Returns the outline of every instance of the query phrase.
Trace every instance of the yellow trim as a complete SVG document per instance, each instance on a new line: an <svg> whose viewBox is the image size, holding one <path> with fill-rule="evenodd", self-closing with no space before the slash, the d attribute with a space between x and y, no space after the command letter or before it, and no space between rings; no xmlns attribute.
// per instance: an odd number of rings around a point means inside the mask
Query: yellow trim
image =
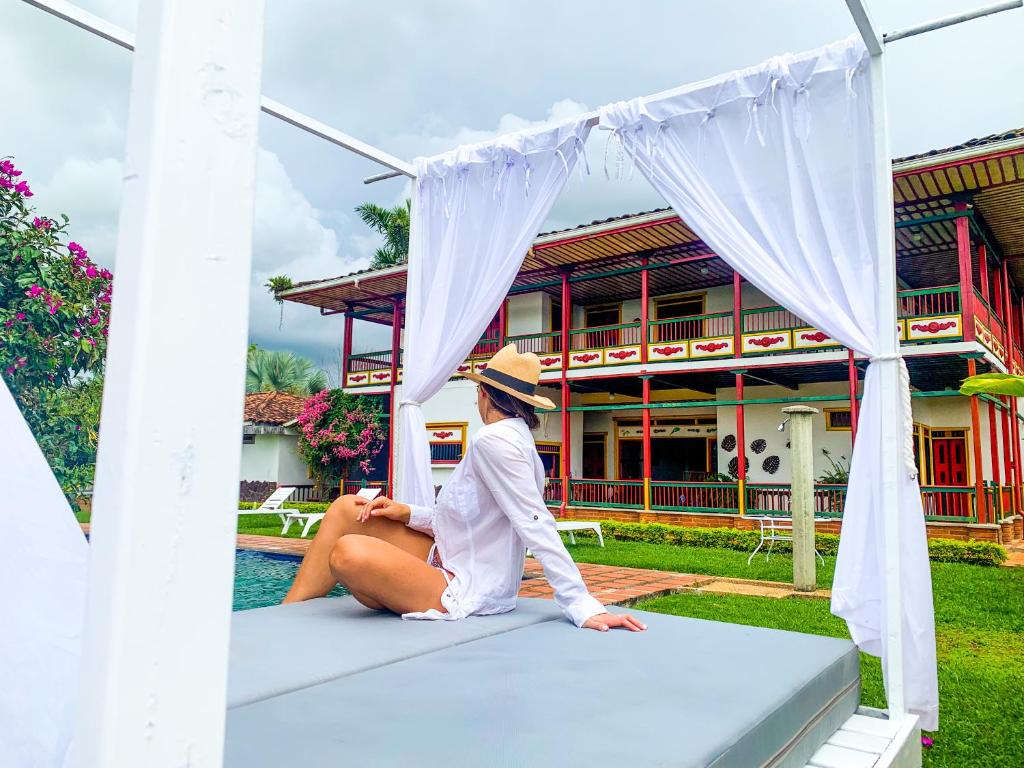
<svg viewBox="0 0 1024 768"><path fill-rule="evenodd" d="M972 449L973 442L971 437L972 431L972 427L954 426L929 426L929 443L931 443L933 433L947 431L962 431L964 436L940 437L934 439L961 439L965 441L964 447L967 471L966 486L971 487L974 485L975 468L974 467L974 452ZM934 479L934 460L930 464L930 473L929 484L935 484Z"/></svg>
<svg viewBox="0 0 1024 768"><path fill-rule="evenodd" d="M461 437L460 461L465 454L467 438L468 422L441 422L437 423L430 423L426 424L426 429L428 433L435 431L440 431L446 429L459 429ZM455 444L442 441L429 441L433 444Z"/></svg>
<svg viewBox="0 0 1024 768"><path fill-rule="evenodd" d="M835 413L844 413L851 414L851 420L852 418L851 409L848 407L844 408L824 408L823 411L825 418L825 425L826 431L834 431L847 432L852 431L850 427L836 427L831 425L830 420L830 414Z"/></svg>

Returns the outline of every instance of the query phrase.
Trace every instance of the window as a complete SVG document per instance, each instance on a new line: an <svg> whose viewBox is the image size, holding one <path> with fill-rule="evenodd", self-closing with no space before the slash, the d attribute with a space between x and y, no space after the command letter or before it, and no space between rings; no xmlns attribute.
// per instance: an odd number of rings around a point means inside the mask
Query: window
<svg viewBox="0 0 1024 768"><path fill-rule="evenodd" d="M712 335L717 332L718 328L709 328L706 319L686 319L702 316L705 310L705 296L700 294L679 297L655 299L654 318L658 323L653 327L652 340L662 342L701 338Z"/></svg>
<svg viewBox="0 0 1024 768"><path fill-rule="evenodd" d="M850 408L842 408L840 409L824 409L826 428L829 431L851 431L852 423Z"/></svg>
<svg viewBox="0 0 1024 768"><path fill-rule="evenodd" d="M465 451L466 423L435 423L427 425L427 432L430 443L431 463L437 465L446 465L457 464L461 459Z"/></svg>
<svg viewBox="0 0 1024 768"><path fill-rule="evenodd" d="M558 443L537 443L537 450L543 464L545 477L553 479L561 477L561 445Z"/></svg>
<svg viewBox="0 0 1024 768"><path fill-rule="evenodd" d="M251 445L255 443L255 434L243 434L242 439L242 445Z"/></svg>
<svg viewBox="0 0 1024 768"><path fill-rule="evenodd" d="M655 300L655 315L658 320L674 319L704 314L704 296L701 294L682 297Z"/></svg>

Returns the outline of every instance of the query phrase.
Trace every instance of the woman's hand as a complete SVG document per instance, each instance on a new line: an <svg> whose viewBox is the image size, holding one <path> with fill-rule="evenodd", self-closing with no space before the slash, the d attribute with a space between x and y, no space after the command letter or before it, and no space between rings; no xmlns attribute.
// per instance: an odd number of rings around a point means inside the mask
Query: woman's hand
<svg viewBox="0 0 1024 768"><path fill-rule="evenodd" d="M409 522L411 510L408 505L395 501L383 496L379 496L370 501L358 496L354 499L357 506L357 522L365 522L372 517L383 517L405 523Z"/></svg>
<svg viewBox="0 0 1024 768"><path fill-rule="evenodd" d="M619 615L606 612L590 617L581 627L601 631L606 631L612 628L623 628L632 631L643 631L647 629L647 625L640 622L629 615Z"/></svg>

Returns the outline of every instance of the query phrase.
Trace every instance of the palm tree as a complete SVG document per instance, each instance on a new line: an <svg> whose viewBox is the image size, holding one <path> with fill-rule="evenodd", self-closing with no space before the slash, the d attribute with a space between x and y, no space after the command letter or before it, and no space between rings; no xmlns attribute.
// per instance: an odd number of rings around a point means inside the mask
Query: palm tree
<svg viewBox="0 0 1024 768"><path fill-rule="evenodd" d="M310 396L328 387L327 377L324 371L315 368L311 361L290 352L267 350L250 344L247 357L246 392L280 391L299 396Z"/></svg>
<svg viewBox="0 0 1024 768"><path fill-rule="evenodd" d="M355 210L365 224L384 236L385 244L376 250L370 264L370 269L379 269L404 263L408 258L411 200L407 199L404 203L389 209L370 203L360 204Z"/></svg>

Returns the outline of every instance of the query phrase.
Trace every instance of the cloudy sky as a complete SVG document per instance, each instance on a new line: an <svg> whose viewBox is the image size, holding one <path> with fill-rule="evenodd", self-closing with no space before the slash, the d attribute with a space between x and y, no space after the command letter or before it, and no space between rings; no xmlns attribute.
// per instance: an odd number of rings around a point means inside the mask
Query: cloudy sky
<svg viewBox="0 0 1024 768"><path fill-rule="evenodd" d="M645 0L629 4L607 0L507 0L392 0L386 4L352 0L267 0L263 93L403 158L411 158L638 95L651 93L755 63L779 52L809 49L855 32L842 0ZM100 263L113 269L131 54L16 0L0 0L0 48L5 52L4 105L0 110L0 155L13 155L34 188L39 211L72 216L72 233ZM342 322L307 308L286 304L280 329L278 307L261 286L270 275L287 274L296 281L339 275L365 266L378 240L356 219L352 208L366 200L390 206L404 198L408 189L399 179L365 187L360 180L378 167L264 115L261 124L250 337L261 346L299 351L336 375ZM1024 125L1024 11L1015 11L893 44L888 57L891 131L894 154L909 154ZM640 179L608 181L597 172L583 181L572 180L543 229L549 230L664 204ZM891 30L977 6L980 0L875 0L869 3L882 29ZM80 0L80 6L128 29L134 29L137 4L131 0ZM588 149L593 166L600 166L604 138L597 134Z"/></svg>

